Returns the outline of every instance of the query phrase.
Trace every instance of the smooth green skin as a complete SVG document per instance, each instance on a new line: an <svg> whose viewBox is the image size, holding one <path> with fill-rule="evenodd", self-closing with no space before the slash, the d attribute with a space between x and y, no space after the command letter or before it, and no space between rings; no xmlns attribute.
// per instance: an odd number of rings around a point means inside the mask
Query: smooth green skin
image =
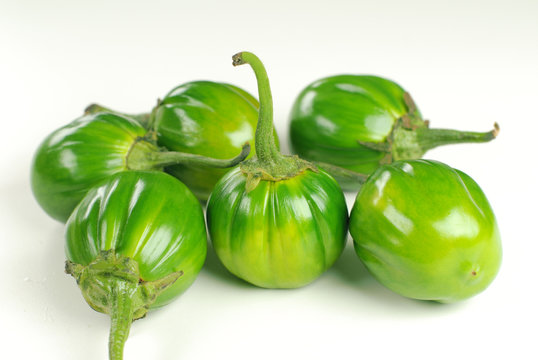
<svg viewBox="0 0 538 360"><path fill-rule="evenodd" d="M300 94L294 103L290 117L290 137L291 145L295 153L308 160L326 162L365 174L370 173L377 168L386 154L363 146L357 141L378 143L385 141L399 118L408 113L408 108L404 101L405 90L392 81L375 76L353 75L340 75L321 79L307 86ZM415 115L420 115L417 109Z"/></svg>
<svg viewBox="0 0 538 360"><path fill-rule="evenodd" d="M500 267L502 255L500 235L492 209L480 187L469 176L442 163L429 160L408 160L382 166L371 175L358 194L350 216L350 232L353 238L356 252L371 273L386 287L406 297L425 300L435 300L441 302L452 302L468 298L484 290L494 279Z"/></svg>
<svg viewBox="0 0 538 360"><path fill-rule="evenodd" d="M376 76L360 75L337 75L318 80L306 87L300 94L294 103L290 116L290 144L294 153L307 160L331 164L363 174L370 174L381 164L386 162L386 152L376 150L358 143L363 142L381 144L387 141L400 118L407 114L411 117L413 126L426 127L418 109L410 112L404 98L405 90L393 81ZM415 146L414 136L405 132L398 132L396 142L404 144L404 153L400 154L402 159L420 158L425 152ZM359 186L351 179L332 173L344 190L358 190ZM407 143L411 145L412 153L407 153Z"/></svg>
<svg viewBox="0 0 538 360"><path fill-rule="evenodd" d="M143 127L133 120L113 114L101 113L84 116L57 130L48 136L38 148L33 160L31 172L31 184L34 195L41 207L52 217L64 223L73 210L90 188L111 175L127 169L126 159L130 148L137 138L145 135L146 131Z"/></svg>
<svg viewBox="0 0 538 360"><path fill-rule="evenodd" d="M250 192L245 191L246 177L237 167L223 177L216 186L209 200L207 208L207 224L213 246L220 260L231 273L255 285L266 288L295 288L303 286L311 282L332 266L343 250L346 239L348 219L346 203L342 192L335 180L323 171L315 172L308 170L292 178L279 181L262 181Z"/></svg>
<svg viewBox="0 0 538 360"><path fill-rule="evenodd" d="M138 264L141 280L148 281L159 280L176 271L183 271L183 275L161 293L150 307L158 307L166 304L183 292L192 284L204 263L207 250L207 238L202 208L199 202L188 188L178 180L167 174L160 172L127 171L115 174L111 176L99 186L90 190L74 211L67 223L65 250L68 260L80 265L88 265L103 251L114 249L115 253L135 260Z"/></svg>
<svg viewBox="0 0 538 360"><path fill-rule="evenodd" d="M234 156L241 151L242 145L248 141L252 146L250 158L255 154L254 136L258 117L258 102L252 95L241 89L232 85L207 81L196 81L183 84L175 88L166 95L156 110L154 128L157 132L158 144L171 150L202 155L222 159ZM216 183L228 170L179 165L175 165L165 169L186 184L200 200L207 200Z"/></svg>

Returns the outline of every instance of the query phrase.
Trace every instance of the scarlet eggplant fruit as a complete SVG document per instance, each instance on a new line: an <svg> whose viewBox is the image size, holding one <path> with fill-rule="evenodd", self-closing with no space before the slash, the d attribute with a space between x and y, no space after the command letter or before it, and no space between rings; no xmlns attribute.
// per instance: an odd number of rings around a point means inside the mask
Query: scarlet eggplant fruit
<svg viewBox="0 0 538 360"><path fill-rule="evenodd" d="M358 194L350 216L350 232L353 238L356 252L369 271L386 287L406 297L443 302L452 302L468 298L484 290L494 279L500 267L502 255L500 235L494 214L486 197L476 182L466 174L439 162L427 160L408 160L380 166L366 181Z"/></svg>
<svg viewBox="0 0 538 360"><path fill-rule="evenodd" d="M227 158L237 154L245 142L253 142L258 114L258 101L247 92L233 85L206 81L196 81L181 85L173 89L164 97L155 110L155 117L153 125L159 144L175 151L198 154L215 158ZM166 171L178 178L188 186L200 200L207 200L216 183L227 171L226 169L204 168L189 164L178 164L167 168ZM257 150L253 145L252 154Z"/></svg>
<svg viewBox="0 0 538 360"><path fill-rule="evenodd" d="M371 173L381 164L408 159L419 159L429 150L437 146L457 143L486 142L495 138L499 129L496 123L492 131L483 133L429 128L429 122L424 120L408 92L394 82L377 76L355 75L339 75L321 79L309 85L300 93L293 106L290 118L290 140L294 152L311 161L327 163L365 174ZM355 190L359 187L356 182L350 182L344 177L332 173L345 190Z"/></svg>
<svg viewBox="0 0 538 360"><path fill-rule="evenodd" d="M122 359L124 346L132 321L144 317L149 309L165 305L187 289L192 284L204 263L207 249L206 233L202 209L199 202L186 186L171 176L162 172L129 171L114 174L99 186L91 189L75 209L67 223L65 251L67 256L66 271L75 278L85 299L94 310L111 315L111 325L109 344L109 356L111 360Z"/></svg>
<svg viewBox="0 0 538 360"><path fill-rule="evenodd" d="M244 90L234 85L209 81L193 81L178 86L165 95L153 110L151 115L147 114L132 115L149 130L155 132L158 145L163 146L170 150L202 155L214 158L223 159L234 156L241 151L242 145L246 142L253 143L257 120L259 103L253 96ZM223 169L203 167L192 164L178 164L166 167L166 171L178 178L188 186L200 200L207 200L215 184L228 171ZM106 109L93 103L86 111L91 112ZM254 146L251 155L255 154Z"/></svg>
<svg viewBox="0 0 538 360"><path fill-rule="evenodd" d="M253 53L243 52L233 56L233 65L249 64L256 74L260 100L260 112L255 137L257 157L245 161L226 175L218 182L209 199L207 210L207 220L210 237L217 255L226 268L235 275L257 286L268 288L296 288L310 283L331 266L340 255L345 245L348 218L346 204L342 191L334 179L322 170L318 170L314 165L295 156L284 156L278 151L273 134L272 98L266 71L261 61Z"/></svg>
<svg viewBox="0 0 538 360"><path fill-rule="evenodd" d="M250 148L248 144L244 145L242 152L234 159L225 160L208 158L198 155L167 151L156 145L151 132L147 132L142 126L132 119L112 113L97 113L84 116L50 134L39 147L33 160L31 176L32 189L35 197L43 209L52 217L60 221L65 222L75 207L89 189L112 174L127 170L161 170L165 166L181 163L207 167L233 167L247 156Z"/></svg>

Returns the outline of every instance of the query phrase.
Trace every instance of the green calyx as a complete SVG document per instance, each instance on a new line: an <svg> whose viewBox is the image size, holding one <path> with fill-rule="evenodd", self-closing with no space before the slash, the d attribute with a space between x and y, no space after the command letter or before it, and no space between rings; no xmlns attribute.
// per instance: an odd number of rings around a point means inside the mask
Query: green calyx
<svg viewBox="0 0 538 360"><path fill-rule="evenodd" d="M295 155L291 156L285 156L281 155L283 160L275 163L264 163L258 159L252 159L245 161L240 164L240 171L247 176L246 185L247 192L252 191L262 180L267 181L279 181L292 178L307 170L318 172L318 170L315 165L302 159Z"/></svg>
<svg viewBox="0 0 538 360"><path fill-rule="evenodd" d="M152 160L152 158L155 154L159 153L159 148L152 140L148 140L144 137L138 137L132 145L128 152L126 159L126 165L127 169L132 170L161 170L164 166L159 164Z"/></svg>
<svg viewBox="0 0 538 360"><path fill-rule="evenodd" d="M276 146L273 131L273 107L272 96L269 81L265 67L259 58L255 55L249 52L240 52L232 56L234 66L249 64L253 70L256 76L258 87L260 105L258 121L255 136L255 141L257 158L242 162L240 166L241 171L247 176L246 186L248 191L253 190L261 180L270 181L279 181L291 178L307 170L317 171L316 166L309 162L294 156L286 156L281 154Z"/></svg>
<svg viewBox="0 0 538 360"><path fill-rule="evenodd" d="M359 144L366 147L386 154L380 163L382 164L400 160L419 159L429 150L436 147L444 145L460 143L478 143L491 141L497 136L500 129L497 123L494 124L494 129L488 132L475 132L461 131L449 129L433 129L429 128L429 121L422 119L410 94L406 92L404 95L404 101L407 107L408 112L397 120L391 132L387 137L384 142L379 143L359 141Z"/></svg>
<svg viewBox="0 0 538 360"><path fill-rule="evenodd" d="M118 254L111 250L101 252L93 262L87 265L76 264L70 261L66 261L65 271L74 277L86 301L95 310L110 315L111 319L111 327L109 339L109 359L122 359L124 343L127 339L132 321L144 317L152 303L156 300L157 296L176 281L184 273L180 271L174 272L161 279L153 281L143 281L140 277L137 261Z"/></svg>

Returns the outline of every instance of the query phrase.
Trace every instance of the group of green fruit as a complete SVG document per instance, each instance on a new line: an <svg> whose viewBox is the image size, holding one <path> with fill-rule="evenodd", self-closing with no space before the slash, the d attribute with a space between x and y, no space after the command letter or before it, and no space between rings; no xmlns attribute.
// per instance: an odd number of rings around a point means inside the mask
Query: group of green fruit
<svg viewBox="0 0 538 360"><path fill-rule="evenodd" d="M335 76L316 81L303 90L292 108L290 133L292 148L301 157L281 155L273 124L272 97L265 68L255 55L244 51L233 56L233 65L250 64L257 78L260 101L236 86L206 81L190 82L171 90L149 114L126 115L95 104L88 107L84 116L50 134L39 147L32 163L32 189L39 204L52 217L66 223L66 271L75 278L88 304L94 309L112 316L109 344L109 359L121 359L131 322L146 315L148 309L164 305L187 289L202 268L207 252L207 234L201 202L207 201L207 227L216 255L231 273L257 286L268 288L296 288L312 282L333 265L345 248L348 226L359 258L381 283L398 293L411 298L450 302L476 295L490 284L499 269L502 253L498 228L491 208L481 189L469 176L442 163L420 159L427 149L448 143L489 141L495 137L499 127L486 134L429 128L408 93L392 81L373 76ZM360 189L350 215L341 189Z"/></svg>

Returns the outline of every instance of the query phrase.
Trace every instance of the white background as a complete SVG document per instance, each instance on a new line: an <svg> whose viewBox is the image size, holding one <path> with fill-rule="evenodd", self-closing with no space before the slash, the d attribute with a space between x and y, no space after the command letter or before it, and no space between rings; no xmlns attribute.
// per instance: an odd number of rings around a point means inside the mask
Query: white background
<svg viewBox="0 0 538 360"><path fill-rule="evenodd" d="M485 292L465 302L449 305L409 300L386 290L367 273L349 245L334 267L309 286L294 290L264 290L237 280L224 270L210 248L206 265L193 286L175 302L134 323L125 350L125 359L306 359L350 358L371 359L472 359L499 358L536 359L538 234L536 140L538 133L538 2L534 0L485 1L257 1L40 1L20 0L0 2L0 102L1 106L0 219L0 358L41 359L106 359L109 318L88 308L72 278L63 273L63 225L49 218L34 201L29 186L29 170L32 154L44 136L80 115L85 106L94 101L128 112L147 112L169 89L183 82L201 79L232 82L256 94L255 77L248 67L232 68L230 55L242 50L254 51L265 62L272 83L277 131L287 152L288 114L295 96L304 86L320 77L341 73L377 74L394 79L411 92L423 114L437 127L487 131L496 120L502 127L497 141L482 145L461 145L436 149L426 155L469 173L482 187L496 212L503 239L504 259L499 276Z"/></svg>

